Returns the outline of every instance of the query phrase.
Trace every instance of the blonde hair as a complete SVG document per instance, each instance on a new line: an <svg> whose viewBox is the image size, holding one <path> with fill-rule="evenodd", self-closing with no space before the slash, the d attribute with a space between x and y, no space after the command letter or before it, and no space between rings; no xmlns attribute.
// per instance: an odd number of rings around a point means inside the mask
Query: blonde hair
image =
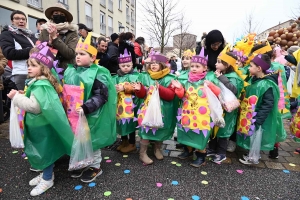
<svg viewBox="0 0 300 200"><path fill-rule="evenodd" d="M45 76L49 81L52 85L58 94L60 92L59 85L59 84L56 78L54 77L49 68L42 63L33 58L29 58L27 61L27 66L30 62L33 65L39 65L41 69L41 75L35 78L38 80L41 80L42 79L41 76Z"/></svg>
<svg viewBox="0 0 300 200"><path fill-rule="evenodd" d="M158 65L159 63L160 71L166 68L168 68L168 67L165 63L159 62ZM151 70L151 61L146 67L146 71Z"/></svg>

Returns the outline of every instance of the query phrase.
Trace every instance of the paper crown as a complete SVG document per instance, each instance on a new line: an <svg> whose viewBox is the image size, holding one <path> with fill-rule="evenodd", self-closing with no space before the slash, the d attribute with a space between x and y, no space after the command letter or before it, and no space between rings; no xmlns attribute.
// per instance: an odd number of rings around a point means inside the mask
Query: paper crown
<svg viewBox="0 0 300 200"><path fill-rule="evenodd" d="M225 52L229 52L229 45L226 45L226 46L219 55L218 58L219 59L227 63L232 66L235 66L236 64L236 59L226 54L228 53Z"/></svg>
<svg viewBox="0 0 300 200"><path fill-rule="evenodd" d="M245 63L246 62L248 58L242 51L239 51L235 49L232 51L233 54L239 58L242 63Z"/></svg>
<svg viewBox="0 0 300 200"><path fill-rule="evenodd" d="M168 60L167 57L166 57L158 52L154 52L152 51L150 56L151 58L151 62L155 61L165 63L167 63Z"/></svg>
<svg viewBox="0 0 300 200"><path fill-rule="evenodd" d="M264 41L266 42L266 46L263 47L254 51L253 54L263 54L267 52L272 51L272 48L268 41Z"/></svg>
<svg viewBox="0 0 300 200"><path fill-rule="evenodd" d="M121 53L120 56L118 59L119 61L119 64L124 63L132 62L132 58L130 52L128 55L128 52L126 48L124 50L124 54L122 55Z"/></svg>
<svg viewBox="0 0 300 200"><path fill-rule="evenodd" d="M267 63L261 58L263 56L260 54L256 55L252 60L252 62L259 66L265 71L267 71L270 67L271 66Z"/></svg>
<svg viewBox="0 0 300 200"><path fill-rule="evenodd" d="M202 48L199 55L194 55L192 58L191 63L199 63L205 66L207 66L208 56L205 57L204 52L204 47L202 47Z"/></svg>
<svg viewBox="0 0 300 200"><path fill-rule="evenodd" d="M93 56L96 56L97 54L97 49L93 46L91 44L91 35L92 37L91 33L88 33L87 37L85 38L84 42L82 42L82 38L81 36L77 44L76 49L77 50L81 50L85 51L89 53Z"/></svg>
<svg viewBox="0 0 300 200"><path fill-rule="evenodd" d="M189 48L188 50L184 51L182 56L185 57L190 57L190 58L194 56L195 56L196 52L193 50L192 52Z"/></svg>
<svg viewBox="0 0 300 200"><path fill-rule="evenodd" d="M32 58L40 62L46 66L50 69L51 69L56 66L58 61L54 61L54 57L50 50L48 46L46 46L46 43L42 43L36 46L39 50L39 52L35 52L30 55L30 58Z"/></svg>

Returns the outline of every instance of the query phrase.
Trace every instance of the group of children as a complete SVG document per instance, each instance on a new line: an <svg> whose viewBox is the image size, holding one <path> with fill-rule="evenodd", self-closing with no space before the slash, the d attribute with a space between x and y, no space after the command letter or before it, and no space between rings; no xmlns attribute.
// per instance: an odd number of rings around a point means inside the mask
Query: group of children
<svg viewBox="0 0 300 200"><path fill-rule="evenodd" d="M80 178L84 182L90 182L103 173L100 167L102 158L100 148L110 145L116 140L117 134L121 135L122 141L118 149L124 153L136 150L135 132L138 128L140 139L139 159L146 165L154 163L152 159L147 155L149 141L154 141L154 154L157 160L163 160L163 155L161 151L162 142L172 138L176 126L178 142L184 145L184 152L177 157L183 160L192 157L194 152L197 158L190 164L195 167L199 167L205 164L206 156L213 156L212 161L218 163L226 159L226 151L229 137L236 134L236 144L246 149L251 149L252 138L257 135L258 130L263 130L260 149L274 151L274 144L284 140L286 135L282 126L282 111L286 108L278 103L282 95L278 86L285 85L280 78L284 71L274 67L264 49L254 52L248 69L243 74L236 64L241 60L240 54L232 52L226 47L219 56L216 65L216 72L209 71L207 64L208 58L204 54L204 47L198 56L189 50L184 53L182 61L183 69L174 75L170 73L170 69L166 64L168 59L163 55L157 52L152 52L145 72L137 73L133 68L130 54L125 50L123 55L119 57L119 69L116 76L111 77L107 69L93 63L96 58L97 50L90 44L91 34L85 40L79 39L76 49L76 65L69 65L64 74L62 84L78 86L84 85L84 97L83 104L76 107L76 112L83 112L86 116L90 130L94 157L94 161L89 166L79 170L72 171L72 178ZM74 136L60 99L61 95L60 81L55 74L55 62L48 47L40 44L30 56L28 63L28 79L26 83L27 88L24 95L21 91L12 90L8 95L16 106L26 111L24 119L24 134L25 152L31 165L38 169L42 169L43 173L31 180L28 185L36 186L30 193L33 197L41 194L53 186L54 176L53 169L55 161L64 154L70 155L71 148ZM212 105L212 97L217 100L222 92L222 83L237 99L241 99L240 107L236 107L235 102L226 102L234 108L224 110L223 115L217 119L212 117L216 105ZM144 123L146 114L154 111L148 109L152 98L157 91L161 102L156 106L162 117L163 127ZM257 164L258 160L246 154L240 161L245 164ZM249 85L245 88L245 75L249 75L248 80Z"/></svg>

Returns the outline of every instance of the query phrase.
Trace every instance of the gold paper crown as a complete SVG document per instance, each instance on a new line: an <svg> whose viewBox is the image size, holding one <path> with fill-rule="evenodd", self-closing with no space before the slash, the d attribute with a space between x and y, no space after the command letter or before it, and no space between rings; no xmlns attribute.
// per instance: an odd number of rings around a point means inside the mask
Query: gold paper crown
<svg viewBox="0 0 300 200"><path fill-rule="evenodd" d="M192 52L190 49L187 50L183 52L183 57L190 57L190 58L194 56L195 54L196 56L196 53L194 49L193 50Z"/></svg>
<svg viewBox="0 0 300 200"><path fill-rule="evenodd" d="M97 54L97 49L91 45L91 33L88 33L87 37L85 38L84 42L82 42L82 38L81 36L77 44L76 49L77 50L81 50L85 51L89 53L93 56L96 56Z"/></svg>
<svg viewBox="0 0 300 200"><path fill-rule="evenodd" d="M268 41L266 41L266 46L262 47L263 48L257 49L257 50L252 53L255 54L253 53L257 54L263 54L267 52L272 51L272 48ZM261 44L261 43L262 42L258 43Z"/></svg>
<svg viewBox="0 0 300 200"><path fill-rule="evenodd" d="M232 57L226 54L226 52L229 52L229 45L226 45L226 46L219 55L218 58L232 66L235 66L236 64L236 59L235 59Z"/></svg>

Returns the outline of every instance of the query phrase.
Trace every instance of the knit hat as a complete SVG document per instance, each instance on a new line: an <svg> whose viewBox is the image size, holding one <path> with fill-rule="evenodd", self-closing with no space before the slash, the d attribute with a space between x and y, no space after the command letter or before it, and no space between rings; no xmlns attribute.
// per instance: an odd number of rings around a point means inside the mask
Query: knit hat
<svg viewBox="0 0 300 200"><path fill-rule="evenodd" d="M82 38L81 36L77 44L76 49L77 50L83 50L89 53L93 56L96 56L97 54L97 49L93 46L91 44L91 33L89 32L87 36L84 41L85 42L82 42Z"/></svg>
<svg viewBox="0 0 300 200"><path fill-rule="evenodd" d="M120 56L118 59L119 61L119 64L132 62L132 58L129 52L129 55L128 52L126 48L124 50L124 54L122 55L121 53Z"/></svg>
<svg viewBox="0 0 300 200"><path fill-rule="evenodd" d="M119 36L117 33L113 33L111 36L111 41L113 42L120 37Z"/></svg>
<svg viewBox="0 0 300 200"><path fill-rule="evenodd" d="M199 63L205 66L207 66L208 56L205 57L204 54L204 47L202 47L202 48L199 55L196 55L192 57L191 63Z"/></svg>
<svg viewBox="0 0 300 200"><path fill-rule="evenodd" d="M265 71L267 71L270 67L270 65L264 61L261 57L261 54L259 54L253 58L252 62L259 66Z"/></svg>

